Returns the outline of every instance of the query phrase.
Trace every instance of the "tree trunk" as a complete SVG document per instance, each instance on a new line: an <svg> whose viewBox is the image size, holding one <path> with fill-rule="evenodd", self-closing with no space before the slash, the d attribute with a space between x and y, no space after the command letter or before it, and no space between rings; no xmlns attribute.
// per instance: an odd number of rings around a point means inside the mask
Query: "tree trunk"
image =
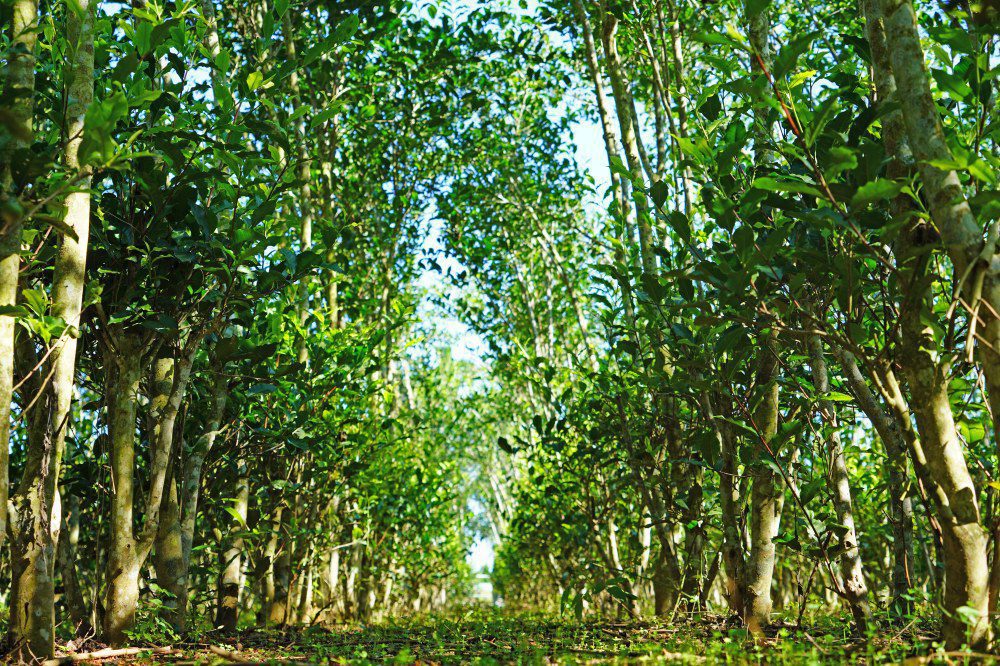
<svg viewBox="0 0 1000 666"><path fill-rule="evenodd" d="M885 446L887 459L889 507L893 528L893 567L890 594L892 601L890 610L896 617L906 617L912 610L912 602L907 598L913 585L913 510L906 461L907 446L897 422L877 402L852 354L842 349L835 349L849 387L862 410L872 423Z"/></svg>
<svg viewBox="0 0 1000 666"><path fill-rule="evenodd" d="M70 496L67 502L67 507L63 514L63 521L57 554L57 561L62 581L64 601L75 629L75 636L87 636L93 632L93 621L90 610L84 598L77 573L76 565L79 554L78 549L80 525L80 502L78 497Z"/></svg>
<svg viewBox="0 0 1000 666"><path fill-rule="evenodd" d="M661 540L660 553L655 562L652 577L654 600L654 612L657 617L663 618L670 617L677 607L681 590L681 573L675 554Z"/></svg>
<svg viewBox="0 0 1000 666"><path fill-rule="evenodd" d="M917 221L901 231L897 254L904 298L900 310L902 340L899 361L907 378L920 437L919 451L910 451L919 470L926 465L925 483L931 487L942 535L945 566L943 639L950 650L967 643L974 649L986 649L991 639L988 611L988 587L987 540L982 527L974 480L969 472L951 409L949 390L951 349L940 353L932 331L922 314L932 295L926 278L927 255L913 256L932 236ZM987 310L1000 307L1000 294L993 293L993 281L984 265L994 258L996 239L992 229L989 244L983 247L982 230L973 216L956 173L931 163L952 158L931 91L914 9L910 0L883 0L868 6L869 38L883 36L891 67L891 76L882 63L875 63L885 89L880 91L884 98L895 97L900 104L906 141L916 160L935 226L963 284L973 315L967 347L973 344L980 292L986 294ZM994 350L980 350L980 356L994 412L1000 407L1000 358ZM991 344L1000 341L1000 326L992 313L987 315L986 337ZM873 52L882 45L873 39Z"/></svg>
<svg viewBox="0 0 1000 666"><path fill-rule="evenodd" d="M179 504L175 473L170 474L161 507L153 560L158 585L170 596L162 601L166 619L178 633L184 631L181 607L186 606L186 589L182 580L182 563ZM153 375L149 380L151 389L149 399L150 442L158 439L160 423L172 392L174 380L174 360L170 358L159 358L154 364ZM176 469L175 455L170 455L172 472Z"/></svg>
<svg viewBox="0 0 1000 666"><path fill-rule="evenodd" d="M778 473L764 461L771 458L774 464L780 464L776 458L778 451L774 438L777 431L779 411L778 365L775 346L775 335L772 331L767 337L762 349L755 383L758 403L753 411L753 425L762 442L756 443L757 457L751 466L750 525L750 552L745 566L746 590L745 620L749 630L761 634L768 623L772 608L771 587L775 563L775 539L778 535L785 494L783 484ZM770 452L765 449L763 442L767 442Z"/></svg>
<svg viewBox="0 0 1000 666"><path fill-rule="evenodd" d="M94 5L87 0L82 0L77 10L67 15L67 39L71 52L69 60L66 123L67 140L62 160L65 168L79 180L80 191L69 193L63 202L64 222L71 231L62 235L54 264L51 313L67 323L67 330L55 343L48 360L51 378L41 389L46 394L36 405L41 432L29 438L26 465L16 492L9 502L16 512L11 526L12 596L18 603L12 607L10 628L13 642L35 657L52 656L54 649L55 618L53 581L60 523L58 483L69 425L74 388L77 340L84 284L90 209L90 173L79 159L85 116L93 97L94 50L93 45ZM10 399L5 368L0 368L0 442L3 477L0 481L0 500L5 500ZM8 230L11 254L0 261L0 304L5 302L7 279L13 279L16 292L20 228ZM38 14L33 3L16 3L14 31L32 30ZM0 358L6 359L7 323L13 324L13 318L3 317L0 326ZM29 77L14 64L34 66L32 58L12 58L10 77ZM28 95L27 78L10 82L16 93ZM33 53L35 34L24 47ZM30 96L26 108L31 114ZM27 127L30 133L30 114Z"/></svg>
<svg viewBox="0 0 1000 666"><path fill-rule="evenodd" d="M138 578L145 556L140 553L133 526L135 452L134 447L138 397L141 377L141 355L135 350L119 348L120 358L115 358L115 351L107 350L106 364L109 375L107 383L108 437L110 449L112 485L111 502L110 539L106 569L105 612L102 622L104 639L114 646L126 642L126 631L133 626L138 600Z"/></svg>
<svg viewBox="0 0 1000 666"><path fill-rule="evenodd" d="M243 533L245 529L249 502L249 482L247 466L242 460L239 464L239 477L237 483L237 492L233 507L240 519L232 521L229 533L229 545L222 553L222 571L219 582L218 601L214 625L226 634L236 631L239 617L239 602L242 583L242 568L244 545Z"/></svg>
<svg viewBox="0 0 1000 666"><path fill-rule="evenodd" d="M744 612L746 592L745 588L744 531L741 525L742 513L739 489L738 456L736 441L731 430L723 419L725 412L716 415L711 394L705 391L702 395L702 404L705 416L711 425L720 450L719 488L721 517L723 526L723 538L721 559L724 566L726 599L731 610L742 618Z"/></svg>
<svg viewBox="0 0 1000 666"><path fill-rule="evenodd" d="M38 0L13 0L10 7L10 44L8 50L7 75L4 88L5 110L9 115L6 121L10 135L7 145L0 157L0 182L4 197L16 196L12 165L17 153L29 148L32 142L33 126L36 50L38 27ZM0 547L8 533L9 458L11 417L14 377L14 357L16 322L14 315L0 315ZM18 217L5 221L0 230L0 307L11 308L16 305L23 221ZM40 654L50 654L51 650L39 644ZM16 628L11 622L11 631ZM15 635L15 640L23 639Z"/></svg>
<svg viewBox="0 0 1000 666"><path fill-rule="evenodd" d="M290 549L292 545L288 540L284 540L274 558L272 562L273 574L273 595L269 602L267 617L268 624L280 627L284 627L289 620L288 616L291 580L291 556Z"/></svg>
<svg viewBox="0 0 1000 666"><path fill-rule="evenodd" d="M818 335L811 335L809 339L809 353L814 387L819 398L817 402L823 420L827 429L828 480L838 521L843 530L839 535L842 592L851 610L859 636L865 636L871 617L867 588L854 517L853 505L848 472L839 432L839 425L833 403L822 396L829 392L830 388L822 341Z"/></svg>
<svg viewBox="0 0 1000 666"><path fill-rule="evenodd" d="M190 563L194 537L202 475L203 464L218 435L226 402L227 379L220 371L214 381L212 411L205 427L205 431L187 454L180 483L171 480L161 516L160 534L163 539L164 555L157 560L157 578L163 576L165 583L159 583L174 596L170 620L177 631L182 632L186 629L187 622ZM182 494L178 498L178 485ZM158 553L161 545L158 540L157 547Z"/></svg>
<svg viewBox="0 0 1000 666"><path fill-rule="evenodd" d="M608 12L603 15L602 38L621 134L628 169L634 182L643 183L644 181L637 130L634 124L632 114L632 97L623 73L621 61L618 50L616 35L619 21L612 13ZM653 279L657 273L655 259L652 249L653 245L648 202L645 192L636 187L632 187L633 199L639 233L640 255L644 275Z"/></svg>

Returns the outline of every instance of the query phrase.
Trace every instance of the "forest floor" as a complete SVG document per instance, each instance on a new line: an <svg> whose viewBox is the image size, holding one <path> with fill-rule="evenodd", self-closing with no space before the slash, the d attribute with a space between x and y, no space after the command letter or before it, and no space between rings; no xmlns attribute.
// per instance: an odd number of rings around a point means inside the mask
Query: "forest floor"
<svg viewBox="0 0 1000 666"><path fill-rule="evenodd" d="M750 642L744 631L727 627L720 617L661 624L635 621L578 622L535 615L505 615L477 612L455 619L431 618L397 621L362 627L329 629L316 627L297 631L268 631L250 630L228 637L203 636L200 640L166 647L148 648L111 660L86 663L201 664L222 665L270 663L275 664L699 664L943 664L1000 663L987 655L935 652L932 637L913 626L884 629L866 642L852 637L845 618L823 617L803 628L778 624L764 641Z"/></svg>

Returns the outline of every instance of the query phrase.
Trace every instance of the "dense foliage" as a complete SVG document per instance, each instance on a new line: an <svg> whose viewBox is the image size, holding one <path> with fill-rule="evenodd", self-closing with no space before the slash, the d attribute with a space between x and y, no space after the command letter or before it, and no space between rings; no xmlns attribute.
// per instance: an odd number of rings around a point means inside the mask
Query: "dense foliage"
<svg viewBox="0 0 1000 666"><path fill-rule="evenodd" d="M929 620L948 649L991 650L1000 586L1000 429L1000 318L997 75L999 10L994 2L828 1L555 0L474 5L348 2L132 2L5 0L0 148L0 538L0 597L7 603L7 654L27 660L52 656L57 639L89 635L113 645L243 627L330 624L445 610L469 598L475 579L467 555L477 540L496 546L492 583L508 608L665 619L714 610L759 637L781 612L800 622L809 609L838 609L859 637L890 623ZM587 173L579 152L600 156Z"/></svg>

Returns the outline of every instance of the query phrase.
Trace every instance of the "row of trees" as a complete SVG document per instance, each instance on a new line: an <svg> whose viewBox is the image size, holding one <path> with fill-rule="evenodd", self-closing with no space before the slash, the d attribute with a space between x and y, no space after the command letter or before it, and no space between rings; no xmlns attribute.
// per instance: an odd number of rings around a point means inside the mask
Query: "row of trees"
<svg viewBox="0 0 1000 666"><path fill-rule="evenodd" d="M510 398L511 421L498 443L505 461L487 467L480 495L501 542L495 579L509 603L613 607L668 616L721 602L754 633L766 629L776 604L800 615L809 603L841 604L863 635L881 617L938 607L945 645L987 648L1000 592L997 423L1000 395L1000 294L996 282L1000 212L997 194L997 16L990 3L959 5L890 0L831 2L635 0L600 2L543 3L538 18L572 45L571 68L584 111L600 125L606 156L605 212L587 206L575 165L555 147L538 163L531 142L553 140L536 131L504 147L513 171L498 183L494 167L471 172L442 213L450 224L447 250L471 267L456 312L491 343L495 376ZM538 81L520 108L547 108L557 84Z"/></svg>
<svg viewBox="0 0 1000 666"><path fill-rule="evenodd" d="M0 533L10 552L0 559L3 606L9 609L7 648L23 660L49 657L57 636L92 635L115 645L148 631L229 630L248 620L271 626L355 618L442 607L469 584L465 554L473 535L468 468L494 438L475 438L474 417L490 414L489 392L474 366L439 348L442 332L417 320L424 293L425 235L434 202L456 184L463 159L497 154L492 133L544 54L517 17L483 10L457 17L404 3L173 2L12 1L0 7L5 27L0 173L3 182L0 282ZM447 139L462 136L461 150Z"/></svg>

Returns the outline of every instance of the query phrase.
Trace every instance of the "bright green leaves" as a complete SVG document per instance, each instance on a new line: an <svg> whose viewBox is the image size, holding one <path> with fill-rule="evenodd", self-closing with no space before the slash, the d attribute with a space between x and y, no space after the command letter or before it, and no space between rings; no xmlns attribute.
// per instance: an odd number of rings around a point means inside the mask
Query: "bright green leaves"
<svg viewBox="0 0 1000 666"><path fill-rule="evenodd" d="M896 196L903 190L904 184L899 182L885 179L878 179L865 184L858 188L851 200L851 204L852 208L863 208L873 203L890 199Z"/></svg>
<svg viewBox="0 0 1000 666"><path fill-rule="evenodd" d="M273 86L273 82L265 82L264 74L260 71L254 71L247 75L246 82L247 87L250 92L254 92L262 88L268 88Z"/></svg>
<svg viewBox="0 0 1000 666"><path fill-rule="evenodd" d="M101 166L112 163L118 154L119 145L115 138L117 126L128 114L129 105L124 93L119 91L103 99L97 99L90 106L85 115L83 135L79 151L80 163L95 166Z"/></svg>
<svg viewBox="0 0 1000 666"><path fill-rule="evenodd" d="M787 177L778 178L776 177L763 176L756 178L753 182L753 187L761 190L780 193L799 193L822 199L823 195L815 184Z"/></svg>
<svg viewBox="0 0 1000 666"><path fill-rule="evenodd" d="M358 29L360 24L360 17L356 14L349 14L337 23L331 36L332 44L342 44L346 42L354 36Z"/></svg>
<svg viewBox="0 0 1000 666"><path fill-rule="evenodd" d="M819 33L814 31L792 37L779 51L774 60L772 71L772 77L782 79L793 72L796 68L800 57L808 51L814 41L819 37Z"/></svg>

